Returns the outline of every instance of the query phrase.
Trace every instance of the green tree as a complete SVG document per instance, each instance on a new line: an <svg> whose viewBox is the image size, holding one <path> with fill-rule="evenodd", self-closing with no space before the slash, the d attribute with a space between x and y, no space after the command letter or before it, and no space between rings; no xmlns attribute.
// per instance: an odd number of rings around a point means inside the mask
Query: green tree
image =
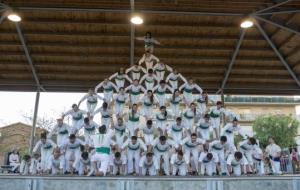
<svg viewBox="0 0 300 190"><path fill-rule="evenodd" d="M294 139L297 134L297 130L299 125L299 122L294 118L290 115L269 115L265 116L262 116L257 118L254 123L253 125L253 129L255 134L255 136L260 142L262 146L266 146L268 143L268 139L269 137L273 137L276 143L281 147L290 147L294 145Z"/></svg>

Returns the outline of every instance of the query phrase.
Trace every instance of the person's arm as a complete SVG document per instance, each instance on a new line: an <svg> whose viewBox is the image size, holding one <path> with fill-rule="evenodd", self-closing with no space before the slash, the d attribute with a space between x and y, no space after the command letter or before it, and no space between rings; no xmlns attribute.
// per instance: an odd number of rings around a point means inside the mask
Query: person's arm
<svg viewBox="0 0 300 190"><path fill-rule="evenodd" d="M147 75L145 73L145 76L144 74L140 80L139 84L142 84L144 80L145 80Z"/></svg>
<svg viewBox="0 0 300 190"><path fill-rule="evenodd" d="M126 87L124 91L126 92L131 89L132 85L128 85L130 86Z"/></svg>
<svg viewBox="0 0 300 190"><path fill-rule="evenodd" d="M97 93L98 89L102 87L103 85L103 81L99 83L95 88L95 93Z"/></svg>
<svg viewBox="0 0 300 190"><path fill-rule="evenodd" d="M101 95L96 94L96 97L100 100L104 101L105 100L104 97L100 96Z"/></svg>
<svg viewBox="0 0 300 190"><path fill-rule="evenodd" d="M41 141L38 141L33 149L33 153L38 152L36 151L40 148L41 144Z"/></svg>
<svg viewBox="0 0 300 190"><path fill-rule="evenodd" d="M140 90L144 93L146 93L147 92L145 88L141 85L140 86Z"/></svg>
<svg viewBox="0 0 300 190"><path fill-rule="evenodd" d="M55 143L50 139L48 139L50 143L52 146L52 147L56 148L57 147L56 143Z"/></svg>
<svg viewBox="0 0 300 190"><path fill-rule="evenodd" d="M125 80L126 78L128 82L130 83L134 82L127 76L129 75L125 74Z"/></svg>
<svg viewBox="0 0 300 190"><path fill-rule="evenodd" d="M109 78L109 80L111 80L117 76L118 74L119 73L116 73L112 74Z"/></svg>
<svg viewBox="0 0 300 190"><path fill-rule="evenodd" d="M143 37L136 37L135 39L140 41L144 41L146 39Z"/></svg>
<svg viewBox="0 0 300 190"><path fill-rule="evenodd" d="M184 78L180 72L178 75L179 79L180 77L181 79L184 83L187 83L187 81L185 77Z"/></svg>
<svg viewBox="0 0 300 190"><path fill-rule="evenodd" d="M65 113L63 113L62 118L62 119L66 118L64 117L69 115L74 111L72 109L68 111Z"/></svg>
<svg viewBox="0 0 300 190"><path fill-rule="evenodd" d="M53 134L57 133L58 127L56 124L47 136L47 138L51 138Z"/></svg>
<svg viewBox="0 0 300 190"><path fill-rule="evenodd" d="M139 140L141 146L145 153L147 151L147 147L144 142L140 139Z"/></svg>
<svg viewBox="0 0 300 190"><path fill-rule="evenodd" d="M185 89L186 84L185 82L184 84L182 84L179 88L180 92L184 87Z"/></svg>
<svg viewBox="0 0 300 190"><path fill-rule="evenodd" d="M203 91L201 87L199 85L195 84L194 83L194 87L201 95L203 92Z"/></svg>
<svg viewBox="0 0 300 190"><path fill-rule="evenodd" d="M144 67L140 66L139 66L143 73L146 74L147 72L147 71Z"/></svg>
<svg viewBox="0 0 300 190"><path fill-rule="evenodd" d="M169 72L172 72L173 70L169 65L165 64L166 68Z"/></svg>
<svg viewBox="0 0 300 190"><path fill-rule="evenodd" d="M153 38L151 39L153 39L153 43L157 45L161 45L161 43Z"/></svg>
<svg viewBox="0 0 300 190"><path fill-rule="evenodd" d="M169 73L168 76L167 76L165 81L166 81L167 84L169 80L172 75L172 73Z"/></svg>
<svg viewBox="0 0 300 190"><path fill-rule="evenodd" d="M166 89L167 89L172 93L173 93L173 89L168 85L166 85Z"/></svg>
<svg viewBox="0 0 300 190"><path fill-rule="evenodd" d="M118 88L114 83L110 82L111 85L115 90L116 91L118 92Z"/></svg>
<svg viewBox="0 0 300 190"><path fill-rule="evenodd" d="M85 100L86 100L89 95L87 93L86 95L82 97L78 103L78 107L79 107L81 103Z"/></svg>
<svg viewBox="0 0 300 190"><path fill-rule="evenodd" d="M129 143L129 138L127 139L126 140L122 145L121 147L120 147L123 152L128 145Z"/></svg>
<svg viewBox="0 0 300 190"><path fill-rule="evenodd" d="M134 66L129 67L131 68L126 69L125 74L127 74L133 70Z"/></svg>
<svg viewBox="0 0 300 190"><path fill-rule="evenodd" d="M143 62L145 62L145 53L143 56L139 61L139 65L142 65Z"/></svg>

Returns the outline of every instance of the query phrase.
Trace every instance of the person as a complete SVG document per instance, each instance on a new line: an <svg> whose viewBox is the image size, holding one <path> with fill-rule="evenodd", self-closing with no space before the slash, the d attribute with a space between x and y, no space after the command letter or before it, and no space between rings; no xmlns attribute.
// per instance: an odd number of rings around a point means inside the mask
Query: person
<svg viewBox="0 0 300 190"><path fill-rule="evenodd" d="M130 105L137 104L139 103L140 95L141 92L145 93L145 88L140 85L137 79L135 79L134 81L133 79L133 84L132 84L125 89L125 92L129 91L130 95Z"/></svg>
<svg viewBox="0 0 300 190"><path fill-rule="evenodd" d="M137 104L133 104L128 116L128 120L126 125L129 132L130 137L136 135L137 131L139 128L140 122L140 118L141 114L138 110L138 106Z"/></svg>
<svg viewBox="0 0 300 190"><path fill-rule="evenodd" d="M111 123L112 111L108 103L107 102L103 102L102 107L98 108L93 114L94 117L97 113L100 113L101 115L101 124L109 127Z"/></svg>
<svg viewBox="0 0 300 190"><path fill-rule="evenodd" d="M113 176L114 175L126 175L126 170L127 160L126 156L123 155L119 152L114 153L116 154L112 154L110 161L110 170Z"/></svg>
<svg viewBox="0 0 300 190"><path fill-rule="evenodd" d="M133 173L137 174L139 171L139 163L141 151L147 151L147 148L143 141L135 136L131 136L131 138L127 139L121 147L124 152L126 147L127 149L127 161L128 171L127 169L128 174L133 174Z"/></svg>
<svg viewBox="0 0 300 190"><path fill-rule="evenodd" d="M73 168L75 168L78 173L79 176L83 175L88 174L91 169L91 161L90 157L89 152L85 151L81 153L81 155L80 159L73 163Z"/></svg>
<svg viewBox="0 0 300 190"><path fill-rule="evenodd" d="M159 109L159 113L156 114L156 127L162 131L164 133L168 128L168 124L169 126L168 121L168 113L165 106L161 106Z"/></svg>
<svg viewBox="0 0 300 190"><path fill-rule="evenodd" d="M30 173L30 172L31 156L27 154L25 155L24 155L20 165L20 174L23 175L29 175Z"/></svg>
<svg viewBox="0 0 300 190"><path fill-rule="evenodd" d="M254 171L253 154L254 146L256 146L257 145L256 140L255 138L251 137L239 143L239 150L244 156L246 160L248 165L250 168L253 173Z"/></svg>
<svg viewBox="0 0 300 190"><path fill-rule="evenodd" d="M71 127L65 123L64 123L62 118L58 118L57 120L57 124L56 124L48 135L48 137L50 140L54 133L55 134L56 134L56 143L59 147L66 139L68 139L69 134L69 130L71 130Z"/></svg>
<svg viewBox="0 0 300 190"><path fill-rule="evenodd" d="M124 68L120 68L119 72L115 73L109 77L110 82L113 78L115 78L115 82L118 89L119 90L121 89L119 88L124 88L125 83L125 79L130 83L132 83L132 80L127 76L129 75L125 74Z"/></svg>
<svg viewBox="0 0 300 190"><path fill-rule="evenodd" d="M20 163L20 159L19 154L17 150L18 149L14 149L10 155L9 156L9 165L13 167L12 168L11 171L14 172L14 173L19 171Z"/></svg>
<svg viewBox="0 0 300 190"><path fill-rule="evenodd" d="M298 169L300 168L299 165L299 159L298 155L297 148L292 148L291 151L290 158L292 162L293 175L294 174L295 174L297 170Z"/></svg>
<svg viewBox="0 0 300 190"><path fill-rule="evenodd" d="M53 175L63 174L64 170L64 164L65 164L63 156L62 156L59 148L54 148L53 153L50 157L49 160L47 168L47 173L51 173Z"/></svg>
<svg viewBox="0 0 300 190"><path fill-rule="evenodd" d="M177 117L176 120L177 121L173 124L169 130L170 137L172 137L173 141L179 145L180 144L181 144L184 134L185 136L184 129L185 128L182 124L182 120L181 117Z"/></svg>
<svg viewBox="0 0 300 190"><path fill-rule="evenodd" d="M96 151L94 155L92 155L91 159L93 170L96 176L105 176L107 172L109 166L110 160L111 145L115 145L115 142L112 141L113 132L113 128L111 129L104 125L103 125L99 127L99 133L92 136L93 145ZM98 163L100 163L100 168L98 168Z"/></svg>
<svg viewBox="0 0 300 190"><path fill-rule="evenodd" d="M159 62L159 59L155 56L154 56L148 49L139 61L139 63L138 61L139 65L143 65L141 64L145 63L146 69L148 71L153 68L153 65Z"/></svg>
<svg viewBox="0 0 300 190"><path fill-rule="evenodd" d="M162 62L158 62L153 68L153 69L155 72L158 80L164 80L164 75L166 71L172 72L172 68L171 67L167 65Z"/></svg>
<svg viewBox="0 0 300 190"><path fill-rule="evenodd" d="M146 146L150 146L154 139L154 135L155 127L153 125L153 121L151 120L147 120L146 123L146 125L141 128L141 130L143 134L144 139Z"/></svg>
<svg viewBox="0 0 300 190"><path fill-rule="evenodd" d="M97 105L98 99L104 101L104 98L100 96L96 93L92 90L94 89L89 89L88 93L82 97L78 103L78 107L80 107L81 103L86 100L87 100L86 102L87 110L89 113L93 113Z"/></svg>
<svg viewBox="0 0 300 190"><path fill-rule="evenodd" d="M73 173L75 170L74 166L73 168L73 163L78 161L80 159L81 153L81 146L85 146L85 143L81 140L74 135L76 134L72 134L68 137L70 138L64 142L60 148L65 155L65 169L67 173Z"/></svg>
<svg viewBox="0 0 300 190"><path fill-rule="evenodd" d="M140 78L140 76L141 72L146 73L148 72L141 66L137 63L133 63L135 64L131 67L127 69L125 73L128 74L130 72L131 72L132 80L139 80Z"/></svg>
<svg viewBox="0 0 300 190"><path fill-rule="evenodd" d="M210 120L212 124L212 128L214 129L215 134L214 134L217 139L219 137L220 123L221 121L220 120L221 114L225 113L225 108L224 110L223 105L221 101L217 101L216 106L212 106L210 109L209 113L210 117Z"/></svg>
<svg viewBox="0 0 300 190"><path fill-rule="evenodd" d="M86 111L82 110L79 109L77 105L78 104L73 104L72 107L73 108L62 115L62 119L64 119L66 115L71 115L72 119L72 128L70 133L72 134L76 134L81 126L82 126L84 117L84 115L88 115Z"/></svg>
<svg viewBox="0 0 300 190"><path fill-rule="evenodd" d="M120 88L118 93L114 99L114 112L117 117L123 117L124 112L124 108L125 104L129 101L129 97L128 94L125 93L125 89L122 87Z"/></svg>
<svg viewBox="0 0 300 190"><path fill-rule="evenodd" d="M183 119L184 125L189 132L193 132L194 131L194 127L195 119L198 114L196 107L197 106L193 103L191 103L187 109L183 112Z"/></svg>
<svg viewBox="0 0 300 190"><path fill-rule="evenodd" d="M205 114L204 117L205 118L201 118L196 125L196 134L203 139L207 141L208 140L210 139L210 131L212 130L212 126L210 120L209 114Z"/></svg>
<svg viewBox="0 0 300 190"><path fill-rule="evenodd" d="M41 163L41 158L39 153L34 153L32 158L31 159L30 170L30 174L34 175L39 174L43 173L42 172Z"/></svg>
<svg viewBox="0 0 300 190"><path fill-rule="evenodd" d="M282 174L282 172L280 166L280 160L281 152L281 148L276 144L275 143L274 139L270 137L269 140L269 144L266 148L266 150L265 150L270 160L272 168L273 173L276 174Z"/></svg>
<svg viewBox="0 0 300 190"><path fill-rule="evenodd" d="M242 136L243 139L246 139L247 138L243 131L242 130L238 123L238 121L239 120L235 119L231 122L226 124L222 130L221 131L221 136L226 136L227 138L227 142L230 144L234 144L232 145L236 144L234 142L234 133L236 132L241 136Z"/></svg>
<svg viewBox="0 0 300 190"><path fill-rule="evenodd" d="M155 85L156 82L157 84L157 81L160 81L155 74L154 76L153 69L149 69L147 74L144 75L141 79L139 83L140 84L142 85L144 81L144 83L146 88L146 90L151 90L152 92Z"/></svg>
<svg viewBox="0 0 300 190"><path fill-rule="evenodd" d="M192 78L189 78L187 82L186 82L182 85L181 85L179 89L180 91L183 90L183 97L184 101L187 106L191 104L194 100L194 97L192 93L194 89L198 91L201 95L203 92L203 91L200 87L199 85L195 84Z"/></svg>
<svg viewBox="0 0 300 190"><path fill-rule="evenodd" d="M41 152L41 164L42 172L46 172L50 156L52 155L53 149L57 147L57 146L52 140L47 138L47 135L44 131L40 136L40 140L38 141L33 149L33 153L37 153L37 152L40 148Z"/></svg>
<svg viewBox="0 0 300 190"><path fill-rule="evenodd" d="M191 135L187 137L182 140L181 145L183 147L185 160L187 160L188 164L191 164L192 170L192 171L194 174L196 173L198 168L199 150L199 145L201 145L205 144L205 140L202 139L197 137L196 133L192 133ZM191 157L192 155L192 159Z"/></svg>
<svg viewBox="0 0 300 190"><path fill-rule="evenodd" d="M99 126L98 124L88 117L87 117L85 118L84 119L84 123L81 128L85 129L84 130L84 143L88 145L91 145L92 141L91 143L92 139L91 141L91 136L94 135L97 130Z"/></svg>
<svg viewBox="0 0 300 190"><path fill-rule="evenodd" d="M151 90L148 90L146 94L143 96L141 101L142 105L142 112L143 116L147 119L145 120L152 119L153 115L153 107L154 105L158 105L158 101Z"/></svg>
<svg viewBox="0 0 300 190"><path fill-rule="evenodd" d="M156 159L157 159L157 163L160 163L163 161L163 164L162 164L165 175L170 175L169 164L169 153L170 147L173 147L178 150L179 146L171 140L166 138L166 136L163 135L158 138L157 138L152 142L152 146L154 150L154 154ZM160 167L161 164L159 164Z"/></svg>
<svg viewBox="0 0 300 190"><path fill-rule="evenodd" d="M159 45L161 45L161 43L152 37L152 36L151 32L148 31L144 37L137 37L136 39L140 41L144 41L145 45L145 52L150 51L148 52L153 53L154 45L154 44Z"/></svg>
<svg viewBox="0 0 300 190"><path fill-rule="evenodd" d="M153 92L157 93L156 94L156 96L158 100L159 106L166 106L166 93L168 89L171 93L172 91L172 90L166 83L164 80L161 80L158 85L154 87Z"/></svg>
<svg viewBox="0 0 300 190"><path fill-rule="evenodd" d="M252 155L254 166L254 171L256 174L263 175L265 174L264 165L264 158L262 149L256 144L253 149L252 151Z"/></svg>
<svg viewBox="0 0 300 190"><path fill-rule="evenodd" d="M107 78L105 79L95 87L95 93L97 93L100 88L103 88L104 100L105 102L110 103L112 99L113 95L113 90L118 91L118 87Z"/></svg>
<svg viewBox="0 0 300 190"><path fill-rule="evenodd" d="M173 69L166 78L166 83L170 83L170 85L173 91L175 91L175 89L178 89L178 79L180 79L185 83L187 82L185 78L179 73L178 73L176 69Z"/></svg>
<svg viewBox="0 0 300 190"><path fill-rule="evenodd" d="M197 108L199 111L202 117L206 112L207 107L206 106L208 102L208 97L207 93L202 93L204 94L198 94L200 95L196 96L195 100L197 104Z"/></svg>
<svg viewBox="0 0 300 190"><path fill-rule="evenodd" d="M142 156L139 163L139 175L142 176L147 176L145 175L153 176L157 175L159 170L159 165L157 159L155 159L153 153L151 152L147 152L146 155Z"/></svg>
<svg viewBox="0 0 300 190"><path fill-rule="evenodd" d="M211 176L216 175L216 167L220 172L219 164L218 166L219 161L217 156L214 156L214 154L206 150L206 151L200 153L199 159L198 161L199 163L198 168L198 172L202 175L206 175Z"/></svg>
<svg viewBox="0 0 300 190"><path fill-rule="evenodd" d="M176 88L173 92L172 96L169 100L170 107L172 112L172 115L176 118L181 116L180 103L182 102L182 98L180 94L180 91L177 89Z"/></svg>
<svg viewBox="0 0 300 190"><path fill-rule="evenodd" d="M214 154L214 156L216 156L218 160L219 161L218 166L220 166L220 175L226 175L225 155L225 151L226 147L228 149L227 137L226 136L222 136L221 135L220 140L215 140L209 143L209 147L208 151Z"/></svg>
<svg viewBox="0 0 300 190"><path fill-rule="evenodd" d="M183 155L183 153L180 149L178 152L173 154L171 157L171 162L170 160L172 175L174 176L178 173L179 176L186 176L187 172L187 170L188 160L185 159Z"/></svg>
<svg viewBox="0 0 300 190"><path fill-rule="evenodd" d="M126 125L125 125L122 117L117 117L117 124L114 123L113 119L111 119L112 127L113 127L115 131L114 134L116 143L119 148L122 146L124 141L127 136L125 132L126 132L126 127L127 129Z"/></svg>
<svg viewBox="0 0 300 190"><path fill-rule="evenodd" d="M244 169L244 165L247 163L242 153L238 151L233 154L230 154L227 159L226 164L227 162L227 168L228 170L227 175L231 176L232 175L236 176L240 176L247 173Z"/></svg>

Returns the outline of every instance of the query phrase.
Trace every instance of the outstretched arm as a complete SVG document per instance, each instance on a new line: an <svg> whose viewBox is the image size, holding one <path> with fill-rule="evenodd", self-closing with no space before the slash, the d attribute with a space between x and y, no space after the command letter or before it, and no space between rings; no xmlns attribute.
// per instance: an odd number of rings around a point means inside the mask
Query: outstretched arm
<svg viewBox="0 0 300 190"><path fill-rule="evenodd" d="M109 77L109 80L111 80L117 76L118 74L119 73L115 73Z"/></svg>
<svg viewBox="0 0 300 190"><path fill-rule="evenodd" d="M102 87L103 84L103 80L102 82L98 84L95 88L95 93L97 93L98 89Z"/></svg>

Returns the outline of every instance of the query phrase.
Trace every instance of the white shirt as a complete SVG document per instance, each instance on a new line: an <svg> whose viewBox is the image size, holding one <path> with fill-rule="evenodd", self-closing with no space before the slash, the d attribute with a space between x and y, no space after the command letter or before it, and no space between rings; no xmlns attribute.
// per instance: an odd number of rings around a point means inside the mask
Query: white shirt
<svg viewBox="0 0 300 190"><path fill-rule="evenodd" d="M140 160L139 165L139 167L145 168L149 168L154 167L156 171L157 170L159 169L159 165L156 158L155 160L153 156L151 162L148 162L145 154Z"/></svg>
<svg viewBox="0 0 300 190"><path fill-rule="evenodd" d="M95 94L89 95L91 94L87 94L78 102L80 103L87 99L88 102L91 103L97 103L97 99L103 100L105 99L97 94Z"/></svg>
<svg viewBox="0 0 300 190"><path fill-rule="evenodd" d="M178 81L178 78L181 78L185 83L186 81L186 79L179 73L175 74L172 72L167 76L166 81L167 83L170 79L170 81Z"/></svg>
<svg viewBox="0 0 300 190"><path fill-rule="evenodd" d="M241 128L240 125L238 125L234 126L233 123L227 123L223 129L222 128L221 136L223 136L227 134L232 134L233 136L234 132L237 132L239 134L245 139L246 137Z"/></svg>
<svg viewBox="0 0 300 190"><path fill-rule="evenodd" d="M95 87L95 93L97 93L98 89L102 87L103 87L104 91L113 91L114 88L117 92L118 89L116 85L110 81L109 81L106 83L104 83L104 81L100 83Z"/></svg>
<svg viewBox="0 0 300 190"><path fill-rule="evenodd" d="M200 93L202 94L203 91L200 86L194 83L190 85L190 84L186 82L187 83L185 83L178 89L181 90L183 89L185 91L193 91L191 90L195 89Z"/></svg>
<svg viewBox="0 0 300 190"><path fill-rule="evenodd" d="M104 147L109 148L111 144L115 144L114 143L111 138L114 134L114 132L110 129L108 129L106 134L96 134L92 136L93 146L96 148Z"/></svg>
<svg viewBox="0 0 300 190"><path fill-rule="evenodd" d="M216 156L213 155L215 154L212 154L213 156L211 160L208 160L207 157L208 152L201 152L200 157L199 155L199 159L198 161L204 164L208 164L214 162L214 163L218 163L219 161L218 157Z"/></svg>
<svg viewBox="0 0 300 190"><path fill-rule="evenodd" d="M245 160L244 155L239 161L235 159L234 154L230 154L227 159L227 162L226 160L227 165L231 165L233 167L240 167L240 166L245 164Z"/></svg>
<svg viewBox="0 0 300 190"><path fill-rule="evenodd" d="M178 148L178 144L173 141L174 140L167 139L165 144L161 144L159 140L159 138L156 138L152 143L153 148L158 151L160 152L164 152L168 151L171 147L173 147L177 149Z"/></svg>
<svg viewBox="0 0 300 190"><path fill-rule="evenodd" d="M47 168L48 169L50 170L52 167L58 169L63 169L64 163L64 158L63 156L59 156L56 160L52 154L49 159L48 165Z"/></svg>
<svg viewBox="0 0 300 190"><path fill-rule="evenodd" d="M57 124L53 127L52 131L49 133L48 138L51 138L53 134L62 135L68 135L69 133L69 129L72 128L68 125L64 123L60 126Z"/></svg>
<svg viewBox="0 0 300 190"><path fill-rule="evenodd" d="M83 110L78 109L76 112L72 109L63 114L63 116L71 115L73 120L78 120L83 119L83 117L86 113L87 115L87 112Z"/></svg>
<svg viewBox="0 0 300 190"><path fill-rule="evenodd" d="M9 157L9 163L20 163L19 156L18 154L11 153Z"/></svg>
<svg viewBox="0 0 300 190"><path fill-rule="evenodd" d="M143 149L145 152L147 149L147 148L145 144L142 140L138 138L135 144L133 144L131 139L130 138L126 140L123 144L121 148L122 149L126 148L127 146L128 148L128 149L133 151Z"/></svg>
<svg viewBox="0 0 300 190"><path fill-rule="evenodd" d="M185 148L192 149L197 148L197 146L205 143L205 140L200 138L197 138L195 142L192 142L191 137L187 137L183 139L181 143L182 146L185 146Z"/></svg>
<svg viewBox="0 0 300 190"><path fill-rule="evenodd" d="M118 160L112 155L111 154L110 161L110 166L117 166L126 165L127 163L127 159L125 155L121 154L121 156L119 160Z"/></svg>
<svg viewBox="0 0 300 190"><path fill-rule="evenodd" d="M65 149L66 150L76 150L80 149L80 145L85 145L83 141L77 138L76 139L74 143L71 143L69 139L66 139L61 146L61 148Z"/></svg>
<svg viewBox="0 0 300 190"><path fill-rule="evenodd" d="M50 139L46 139L46 142L44 143L43 144L41 140L38 141L33 150L33 152L35 152L40 148L44 150L49 150L56 147L56 144Z"/></svg>
<svg viewBox="0 0 300 190"><path fill-rule="evenodd" d="M178 158L178 154L173 154L171 157L170 163L173 165L180 166L183 164L188 163L187 159L186 161L184 155L180 161Z"/></svg>
<svg viewBox="0 0 300 190"><path fill-rule="evenodd" d="M266 151L268 155L274 157L272 158L276 157L275 158L280 156L281 150L281 148L277 145L274 143L275 144L270 144L267 146L265 151Z"/></svg>

